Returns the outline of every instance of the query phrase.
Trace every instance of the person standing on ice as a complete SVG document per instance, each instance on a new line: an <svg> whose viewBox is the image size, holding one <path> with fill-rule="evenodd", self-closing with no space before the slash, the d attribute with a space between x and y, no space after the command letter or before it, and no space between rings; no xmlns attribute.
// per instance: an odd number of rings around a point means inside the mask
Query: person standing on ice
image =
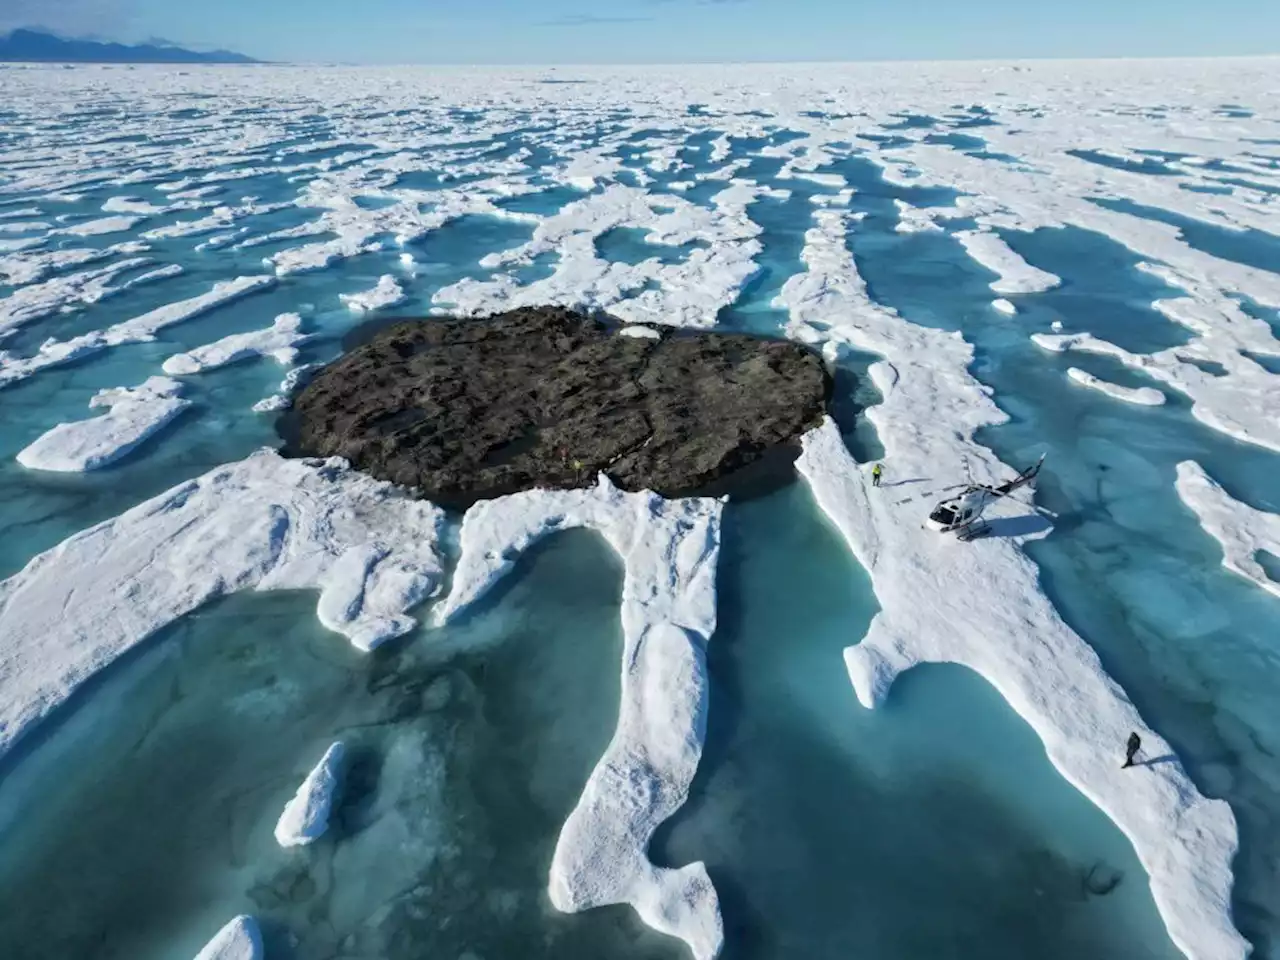
<svg viewBox="0 0 1280 960"><path fill-rule="evenodd" d="M1136 732L1132 732L1129 736L1126 747L1126 759L1121 769L1126 769L1133 766L1133 759L1138 752L1141 746L1141 740L1139 736Z"/></svg>
<svg viewBox="0 0 1280 960"><path fill-rule="evenodd" d="M873 466L872 472L873 486L877 488L881 486L881 482L883 471L882 464L878 463Z"/></svg>

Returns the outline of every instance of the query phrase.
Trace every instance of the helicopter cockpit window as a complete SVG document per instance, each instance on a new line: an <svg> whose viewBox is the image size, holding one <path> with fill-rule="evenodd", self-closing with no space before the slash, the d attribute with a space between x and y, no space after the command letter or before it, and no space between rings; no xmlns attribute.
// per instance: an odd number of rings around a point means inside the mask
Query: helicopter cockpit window
<svg viewBox="0 0 1280 960"><path fill-rule="evenodd" d="M955 522L956 516L955 510L950 506L944 505L937 508L932 515L931 519L945 526L949 526Z"/></svg>

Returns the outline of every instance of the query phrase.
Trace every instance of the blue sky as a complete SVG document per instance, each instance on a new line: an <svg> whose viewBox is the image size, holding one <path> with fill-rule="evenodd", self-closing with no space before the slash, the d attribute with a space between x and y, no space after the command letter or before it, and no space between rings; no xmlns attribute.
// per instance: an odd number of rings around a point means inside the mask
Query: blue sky
<svg viewBox="0 0 1280 960"><path fill-rule="evenodd" d="M385 63L555 63L798 60L952 59L1028 57L1216 55L1280 53L1280 0L1080 0L1052 4L1026 0L616 0L611 4L585 0L177 0L0 0L0 29L37 24L71 35L94 35L126 40L162 37L196 47L225 47L273 60Z"/></svg>

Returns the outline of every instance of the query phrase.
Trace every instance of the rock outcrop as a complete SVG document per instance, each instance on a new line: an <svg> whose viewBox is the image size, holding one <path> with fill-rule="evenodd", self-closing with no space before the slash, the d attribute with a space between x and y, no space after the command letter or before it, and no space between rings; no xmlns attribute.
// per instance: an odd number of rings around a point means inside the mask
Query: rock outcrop
<svg viewBox="0 0 1280 960"><path fill-rule="evenodd" d="M414 488L423 496L451 508L534 487L567 488L591 485L600 471L625 490L651 489L667 497L729 493L737 478L791 468L800 435L822 421L831 384L820 356L793 342L732 334L665 332L659 336L622 335L585 316L560 308L525 308L485 319L404 321L389 326L318 373L294 402L291 452L312 456L340 456L374 477Z"/></svg>

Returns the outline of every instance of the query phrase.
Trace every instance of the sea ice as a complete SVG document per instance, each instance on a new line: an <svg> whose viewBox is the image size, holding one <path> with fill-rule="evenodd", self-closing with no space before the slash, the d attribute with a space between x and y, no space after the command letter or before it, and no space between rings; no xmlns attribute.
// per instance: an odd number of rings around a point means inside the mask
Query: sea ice
<svg viewBox="0 0 1280 960"><path fill-rule="evenodd" d="M1166 400L1165 395L1159 390L1153 387L1130 388L1109 382L1078 368L1072 367L1067 370L1068 377L1074 382L1098 391L1119 400L1139 405L1156 406L1163 405Z"/></svg>
<svg viewBox="0 0 1280 960"><path fill-rule="evenodd" d="M64 341L51 339L44 342L33 356L25 358L5 357L0 365L0 388L24 379L43 369L71 362L108 348L123 344L153 341L158 332L174 324L196 317L213 309L274 285L276 281L272 276L257 276L217 282L207 293L160 307L147 313L107 328ZM3 307L0 307L0 337L3 331Z"/></svg>
<svg viewBox="0 0 1280 960"><path fill-rule="evenodd" d="M132 216L114 216L84 222L68 227L61 228L53 232L59 234L80 237L90 237L132 230L143 218Z"/></svg>
<svg viewBox="0 0 1280 960"><path fill-rule="evenodd" d="M362 313L369 312L399 304L406 299L406 295L394 276L389 274L382 276L374 288L355 294L341 294L340 299L352 312Z"/></svg>
<svg viewBox="0 0 1280 960"><path fill-rule="evenodd" d="M715 578L722 503L711 499L664 500L652 493L623 493L602 474L594 490L533 491L475 504L465 515L461 532L461 554L440 617L445 622L474 603L512 568L518 556L539 539L558 531L585 526L601 534L625 562L622 611L624 638L621 708L616 732L561 832L552 862L549 891L552 904L566 913L629 902L648 926L686 941L697 960L711 960L723 944L723 928L716 894L702 862L673 869L653 865L646 854L653 832L684 803L699 761L705 732L707 687L705 647L715 628Z"/></svg>
<svg viewBox="0 0 1280 960"><path fill-rule="evenodd" d="M1280 598L1280 582L1271 579L1256 557L1261 550L1280 558L1280 515L1255 509L1232 498L1193 460L1178 464L1176 488L1183 503L1195 513L1204 531L1220 543L1223 550L1223 566Z"/></svg>
<svg viewBox="0 0 1280 960"><path fill-rule="evenodd" d="M989 232L961 231L955 235L971 258L993 272L999 274L999 279L991 283L991 289L1000 294L1027 294L1043 292L1061 284L1060 278L1031 266L1009 247L998 235Z"/></svg>
<svg viewBox="0 0 1280 960"><path fill-rule="evenodd" d="M253 410L260 413L273 412L289 409L294 394L310 377L318 368L318 364L304 364L288 371L281 383L277 393L260 401L254 405Z"/></svg>
<svg viewBox="0 0 1280 960"><path fill-rule="evenodd" d="M992 307L998 312L1007 316L1013 316L1017 314L1017 306L1007 299L1000 298L992 301Z"/></svg>
<svg viewBox="0 0 1280 960"><path fill-rule="evenodd" d="M630 325L622 328L618 331L619 335L636 338L661 339L661 333L652 327L641 325Z"/></svg>
<svg viewBox="0 0 1280 960"><path fill-rule="evenodd" d="M260 931L256 921L252 916L242 915L235 918L222 928L197 955L195 960L263 960L264 956Z"/></svg>
<svg viewBox="0 0 1280 960"><path fill-rule="evenodd" d="M317 764L310 772L284 809L275 827L274 836L281 847L308 845L318 839L327 831L330 812L340 785L345 746L339 741L331 745Z"/></svg>
<svg viewBox="0 0 1280 960"><path fill-rule="evenodd" d="M349 469L343 460L289 460L265 449L243 461L221 467L78 534L33 559L24 569L0 584L0 756L102 667L163 627L214 598L242 590L319 589L321 606L336 592L342 594L341 608L331 604L327 623L365 650L409 631L415 624L408 611L438 588L442 572L436 546L443 513L429 503L405 498L393 487ZM337 570L357 580L334 579Z"/></svg>
<svg viewBox="0 0 1280 960"><path fill-rule="evenodd" d="M632 187L614 185L573 203L538 224L531 242L484 260L481 265L491 268L527 266L542 254L555 252L559 258L554 275L524 286L510 273L484 281L465 279L436 293L432 301L464 314L482 314L528 305L553 304L590 310L603 309L632 324L713 327L720 309L732 303L745 283L759 270L753 259L760 251L760 228L747 217L747 206L769 191L753 184L735 180L712 198L711 208L693 204L675 195L653 195ZM595 240L618 226L645 229L648 243L675 246L705 241L710 248L693 250L687 259L670 265L653 258L634 265L600 259Z"/></svg>
<svg viewBox="0 0 1280 960"><path fill-rule="evenodd" d="M1125 364L1180 391L1192 399L1192 416L1214 429L1242 440L1280 451L1280 390L1275 389L1276 376L1252 361L1239 350L1216 350L1202 338L1187 346L1169 349L1153 354L1137 354L1087 333L1071 334L1037 334L1030 337L1038 347L1051 352L1079 351L1115 357ZM1209 371L1205 364L1220 364L1222 376ZM1270 352L1280 346L1263 342L1258 344ZM1160 305L1180 302L1176 301L1159 301Z"/></svg>
<svg viewBox="0 0 1280 960"><path fill-rule="evenodd" d="M278 315L271 327L240 334L233 334L213 343L169 357L163 364L163 372L173 375L189 375L216 368L255 356L269 357L282 366L291 366L297 358L297 347L311 338L301 332L302 319L296 312Z"/></svg>
<svg viewBox="0 0 1280 960"><path fill-rule="evenodd" d="M847 223L838 212L819 211L802 255L809 272L790 278L777 301L791 311L790 334L835 356L848 347L884 356L869 372L885 400L867 411L885 449L889 478L922 478L930 485L922 495L898 497L890 486L876 490L849 454L833 420L806 436L798 469L869 575L882 608L862 642L845 650L846 664L858 698L867 708L881 704L899 673L923 662L959 662L985 676L1037 732L1056 768L1108 815L1130 839L1149 874L1155 901L1175 944L1192 960L1244 958L1249 948L1232 923L1232 864L1238 844L1235 819L1226 803L1203 799L1160 735L1146 727L1134 706L1106 675L1091 648L1064 623L1040 589L1037 568L1018 547L1018 538L1044 533L1049 525L1036 514L1004 499L992 513L990 537L966 544L924 528L922 521L942 483L978 469L989 483L1008 471L987 466L989 455L972 440L975 430L1006 418L968 371L974 352L959 334L917 326L872 301L845 242ZM1140 731L1148 752L1170 761L1122 772L1117 756L1130 731Z"/></svg>
<svg viewBox="0 0 1280 960"><path fill-rule="evenodd" d="M57 425L17 454L16 460L27 469L61 472L84 472L102 468L120 459L163 428L192 404L180 396L182 385L177 381L162 377L152 377L138 387L106 389L98 392L90 401L91 408L105 407L109 411L104 415Z"/></svg>

